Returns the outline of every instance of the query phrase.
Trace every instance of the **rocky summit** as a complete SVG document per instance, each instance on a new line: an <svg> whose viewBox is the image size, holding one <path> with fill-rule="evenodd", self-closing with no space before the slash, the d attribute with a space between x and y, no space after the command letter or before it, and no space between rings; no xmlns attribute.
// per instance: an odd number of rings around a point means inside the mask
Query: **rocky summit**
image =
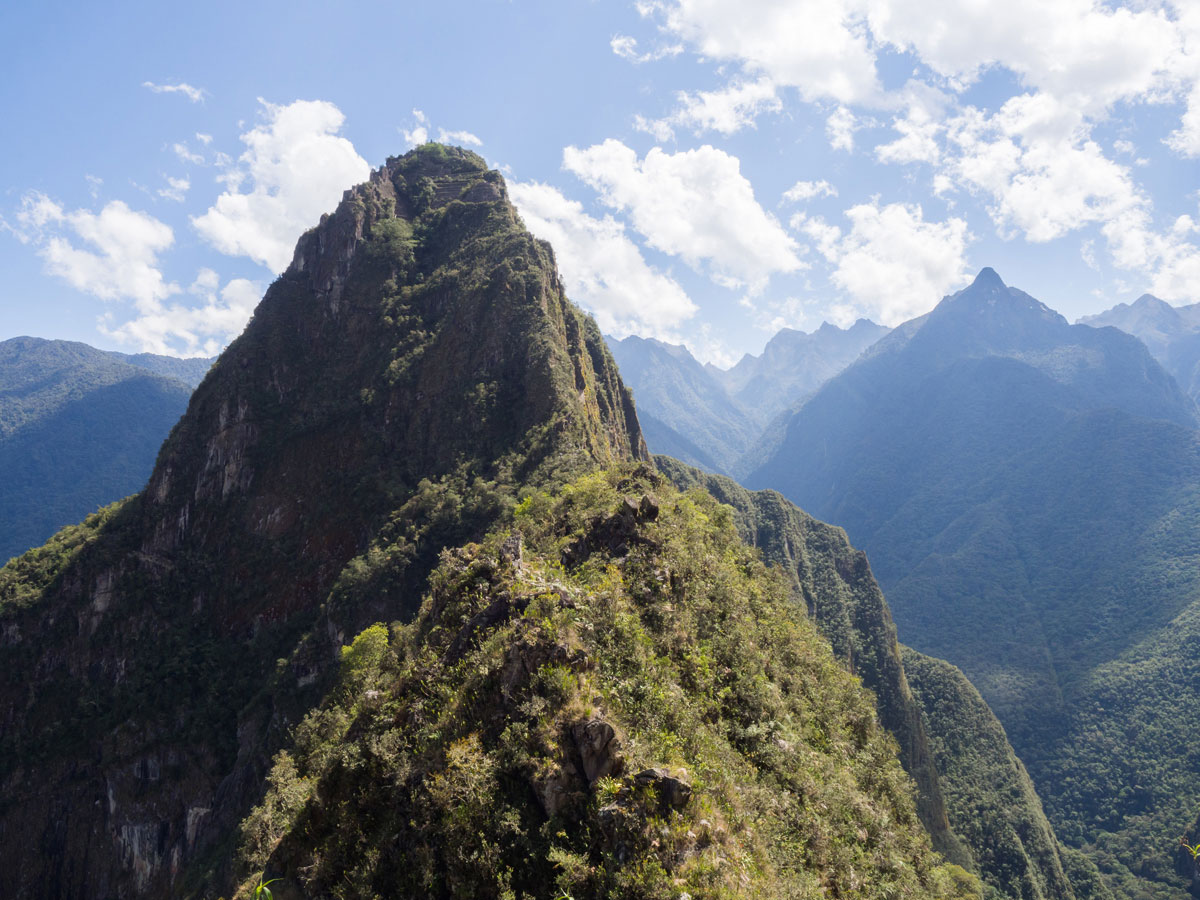
<svg viewBox="0 0 1200 900"><path fill-rule="evenodd" d="M269 288L246 331L219 358L161 451L146 491L91 518L0 570L0 857L0 894L7 897L177 896L189 876L207 884L230 856L227 840L260 792L270 755L326 687L341 641L372 621L412 617L441 548L482 534L523 487L556 484L586 468L648 458L630 398L592 321L566 300L550 247L528 235L509 201L502 178L473 153L431 145L387 162L299 240L292 266ZM381 583L355 580L363 559L383 554L393 562Z"/></svg>

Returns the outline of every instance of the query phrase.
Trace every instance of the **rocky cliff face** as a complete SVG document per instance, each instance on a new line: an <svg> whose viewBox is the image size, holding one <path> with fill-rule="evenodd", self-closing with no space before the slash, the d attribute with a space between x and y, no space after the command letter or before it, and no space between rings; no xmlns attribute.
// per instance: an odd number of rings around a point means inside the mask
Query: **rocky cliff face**
<svg viewBox="0 0 1200 900"><path fill-rule="evenodd" d="M221 843L260 794L266 761L290 725L318 700L341 640L371 621L411 617L441 547L477 536L509 508L519 485L551 484L594 465L648 458L630 398L595 327L564 296L550 247L528 235L507 198L503 179L473 154L430 145L389 161L300 240L292 266L270 287L247 330L218 360L163 448L146 491L0 570L0 851L0 893L12 897L167 896L184 891L184 876L204 878L205 859L228 856ZM360 604L362 557L390 553L387 584L372 584L370 603Z"/></svg>

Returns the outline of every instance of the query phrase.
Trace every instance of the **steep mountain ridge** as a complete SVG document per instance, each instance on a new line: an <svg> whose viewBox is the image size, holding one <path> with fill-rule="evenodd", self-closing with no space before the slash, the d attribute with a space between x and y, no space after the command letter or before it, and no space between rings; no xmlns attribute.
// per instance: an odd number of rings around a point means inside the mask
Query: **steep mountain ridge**
<svg viewBox="0 0 1200 900"><path fill-rule="evenodd" d="M370 627L346 648L341 685L300 727L294 754L277 755L266 798L243 823L239 854L247 891L260 871L286 873L279 896L343 896L652 898L978 896L978 881L958 867L939 865L919 825L893 743L876 724L869 696L840 665L797 603L782 570L767 568L737 536L730 511L703 490L677 491L648 469L625 466L583 477L560 491L529 495L508 527L444 556L419 617L411 626Z"/></svg>
<svg viewBox="0 0 1200 900"><path fill-rule="evenodd" d="M0 570L0 718L5 724L0 742L0 844L9 863L0 877L5 896L161 895L199 859L228 859L222 843L259 793L268 755L326 684L339 640L376 619L413 615L440 548L483 533L522 485L554 484L587 467L647 457L630 398L595 326L564 297L550 248L526 234L498 176L473 154L430 145L387 163L300 240L293 265L271 286L246 330L216 362L164 446L145 493ZM350 562L365 552L393 559L386 584L361 584Z"/></svg>

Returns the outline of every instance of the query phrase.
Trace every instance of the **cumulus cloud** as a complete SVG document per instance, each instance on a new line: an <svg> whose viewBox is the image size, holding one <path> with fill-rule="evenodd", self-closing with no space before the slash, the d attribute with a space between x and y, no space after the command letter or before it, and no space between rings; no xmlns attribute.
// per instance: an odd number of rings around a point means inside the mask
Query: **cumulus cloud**
<svg viewBox="0 0 1200 900"><path fill-rule="evenodd" d="M1150 292L1166 300L1178 302L1200 302L1200 250L1193 237L1200 232L1196 219L1189 215L1178 216L1166 229L1156 230L1152 225L1150 216L1145 209L1136 207L1127 210L1104 225L1102 229L1116 265L1124 269L1141 273L1149 283Z"/></svg>
<svg viewBox="0 0 1200 900"><path fill-rule="evenodd" d="M627 212L632 225L654 249L677 256L724 287L762 290L771 274L795 271L803 267L796 243L755 199L750 182L741 174L739 159L709 145L671 155L655 147L640 161L634 151L619 141L611 139L586 149L571 147L564 149L564 166L599 192L602 202L615 210Z"/></svg>
<svg viewBox="0 0 1200 900"><path fill-rule="evenodd" d="M783 194L783 200L790 202L803 202L818 196L836 197L838 192L834 186L827 181L798 181Z"/></svg>
<svg viewBox="0 0 1200 900"><path fill-rule="evenodd" d="M1137 155L1127 130L1106 154L1096 129L1118 111L1132 122L1139 107L1161 103L1164 115L1142 116L1140 123L1156 129L1165 117L1169 124L1151 139L1184 157L1200 157L1200 6L1180 0L1106 2L1102 0L1015 0L1003 3L931 3L926 0L749 0L735 5L713 0L642 0L637 9L725 76L730 97L740 85L768 82L783 101L795 94L826 112L826 133L833 149L854 150L857 131L886 114L895 133L873 149L879 162L927 165L936 195L969 194L982 201L1001 235L1044 243L1089 226L1102 230L1115 264L1134 267L1159 284L1173 285L1178 295L1191 264L1195 235L1155 221L1152 199L1118 159L1140 168L1151 161ZM964 92L987 72L1003 72L996 85L1010 84L1005 95L981 110L963 105ZM878 75L880 59L901 52L913 60L913 78L900 89L885 88ZM725 118L732 128L749 124L767 108L743 107L740 114ZM661 140L671 121L642 122Z"/></svg>
<svg viewBox="0 0 1200 900"><path fill-rule="evenodd" d="M997 64L1013 72L1027 88L1050 94L1086 114L1096 114L1122 99L1145 96L1168 86L1170 71L1181 50L1181 34L1163 9L1150 6L1134 9L1110 6L1095 0L1074 0L1048 4L1039 0L1012 0L1002 3L957 3L933 4L916 0L889 0L872 5L867 20L877 42L913 52L939 75L968 84L989 67Z"/></svg>
<svg viewBox="0 0 1200 900"><path fill-rule="evenodd" d="M263 122L240 137L248 149L222 175L227 188L208 211L190 221L200 234L218 250L229 255L246 256L276 272L282 272L290 262L296 240L304 230L316 224L322 214L335 208L344 190L368 178L370 167L347 139L338 135L345 118L335 105L324 101L296 101L283 107L261 100Z"/></svg>
<svg viewBox="0 0 1200 900"><path fill-rule="evenodd" d="M419 146L429 141L428 118L422 110L414 108L412 114L416 124L412 129L400 129L406 143L411 147Z"/></svg>
<svg viewBox="0 0 1200 900"><path fill-rule="evenodd" d="M569 296L592 312L604 333L622 337L633 333L675 340L675 329L697 311L695 305L677 283L648 264L621 224L608 215L601 219L587 215L579 202L568 199L555 188L542 183L509 183L509 192L530 231L553 245Z"/></svg>
<svg viewBox="0 0 1200 900"><path fill-rule="evenodd" d="M937 163L941 156L938 138L944 129L942 119L948 98L940 92L918 82L910 82L906 91L904 115L894 119L892 125L899 136L892 142L875 147L876 156L882 163L909 163L914 162Z"/></svg>
<svg viewBox="0 0 1200 900"><path fill-rule="evenodd" d="M170 227L146 213L133 210L121 201L111 201L97 213L83 209L68 211L45 195L37 192L25 196L17 216L19 236L27 243L35 244L48 272L64 280L75 288L105 300L131 299L139 307L151 305L177 292L179 286L166 282L160 267L158 256L174 243L174 235Z"/></svg>
<svg viewBox="0 0 1200 900"><path fill-rule="evenodd" d="M162 222L119 201L111 201L97 213L87 209L68 210L44 194L34 192L24 196L13 231L24 242L35 246L49 273L63 279L75 289L107 301L109 307L99 319L100 331L142 351L181 356L214 355L244 327L263 292L263 286L245 279L233 279L221 287L216 272L204 268L186 293L164 277L159 257L175 243L172 229Z"/></svg>
<svg viewBox="0 0 1200 900"><path fill-rule="evenodd" d="M858 3L821 0L801 4L784 0L747 0L738 4L707 0L676 0L641 6L645 14L661 14L665 28L709 60L738 63L749 78L766 77L779 86L795 87L805 100L832 100L842 104L874 102L882 93L876 70L875 57Z"/></svg>
<svg viewBox="0 0 1200 900"><path fill-rule="evenodd" d="M786 0L747 0L735 5L712 0L664 0L640 5L644 15L660 16L663 28L709 59L737 64L746 73L768 77L777 85L795 87L806 100L829 100L845 105L890 105L877 75L877 61L882 52L909 51L953 88L962 89L991 66L1003 66L1015 74L1027 88L1052 93L1093 114L1121 100L1168 90L1196 72L1191 43L1196 41L1195 15L1184 3L1173 4L1172 16L1156 5L1114 8L1097 0L1067 0L1050 4L1037 0L1016 0L1004 3L931 3L926 0L821 0L800 4Z"/></svg>
<svg viewBox="0 0 1200 900"><path fill-rule="evenodd" d="M142 86L156 93L179 93L183 95L193 103L201 102L208 93L204 90L185 83L171 84L157 84L146 80Z"/></svg>
<svg viewBox="0 0 1200 900"><path fill-rule="evenodd" d="M752 82L736 83L716 91L690 93L683 91L677 93L678 108L667 117L657 120L648 120L640 116L635 117L635 127L662 140L672 140L676 126L685 128L696 134L715 131L725 135L730 135L747 126L753 126L758 116L765 112L777 112L783 107L773 85L767 78Z"/></svg>
<svg viewBox="0 0 1200 900"><path fill-rule="evenodd" d="M1021 95L1006 102L996 114L989 116L973 107L947 123L953 152L946 164L946 173L973 191L985 193L991 202L987 209L1002 232L1022 234L1028 241L1045 242L1092 223L1109 221L1147 203L1130 178L1128 169L1107 158L1097 143L1084 137L1082 126L1063 128L1064 118L1056 103L1045 95Z"/></svg>
<svg viewBox="0 0 1200 900"><path fill-rule="evenodd" d="M849 151L853 151L854 141L854 132L861 126L858 119L850 109L840 105L826 120L826 134L832 148Z"/></svg>
<svg viewBox="0 0 1200 900"><path fill-rule="evenodd" d="M920 206L896 203L880 206L874 202L851 207L845 214L851 225L848 232L817 218L798 217L796 224L811 238L821 255L834 267L830 279L853 299L853 307L844 307L839 318L843 321L862 314L891 327L929 310L952 287L970 277L964 253L970 237L965 220L953 217L943 222L926 222Z"/></svg>
<svg viewBox="0 0 1200 900"><path fill-rule="evenodd" d="M210 269L201 269L187 293L193 298L192 304L156 302L140 307L137 317L116 325L111 314L102 319L101 330L108 335L145 352L183 356L215 356L245 327L263 293L263 285L246 279L232 279L221 288L218 274Z"/></svg>
<svg viewBox="0 0 1200 900"><path fill-rule="evenodd" d="M432 126L426 113L419 109L413 108L412 113L414 124L411 129L401 128L400 131L408 147L415 147L431 141ZM441 143L476 146L482 146L483 142L477 135L465 130L448 130L444 128L438 128L436 140Z"/></svg>

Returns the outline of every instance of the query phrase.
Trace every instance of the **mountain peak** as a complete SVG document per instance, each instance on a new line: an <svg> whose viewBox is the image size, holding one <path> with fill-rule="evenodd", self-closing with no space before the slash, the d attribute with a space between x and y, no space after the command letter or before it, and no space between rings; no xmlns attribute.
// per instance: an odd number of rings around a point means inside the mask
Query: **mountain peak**
<svg viewBox="0 0 1200 900"><path fill-rule="evenodd" d="M984 267L978 274L969 289L989 288L1002 290L1008 288L996 271L990 267Z"/></svg>
<svg viewBox="0 0 1200 900"><path fill-rule="evenodd" d="M0 721L6 722L0 788L36 800L0 810L0 852L20 876L0 889L5 896L39 896L45 880L70 871L52 890L62 895L170 896L176 873L246 815L259 761L275 739L273 713L261 714L259 687L269 684L266 708L297 711L330 676L342 638L374 622L412 618L442 549L479 537L515 502L517 490L545 486L614 462L650 462L633 405L595 323L567 299L550 246L528 234L506 194L503 178L470 152L428 145L387 162L299 240L293 264L268 289L245 330L218 359L164 445L147 487L98 533L89 535L87 553L52 555L63 575L26 607L5 609L6 668L0 674ZM63 727L97 750L98 763L78 780L63 775L78 769L47 758L34 774L12 765L13 735L64 760L70 753ZM71 693L103 698L76 717L51 714L53 691L32 703L16 672L44 672L45 684L78 684ZM47 855L36 841L14 842L9 835L46 832L62 807L78 811L80 840L64 839ZM117 839L98 851L94 837L147 823L155 836L134 863ZM128 775L150 758L179 760L179 775L148 783ZM95 584L105 597L79 630L57 628L90 601ZM388 561L386 574L366 583L355 560L365 553ZM181 679L203 671L221 690L194 693ZM196 807L210 810L199 825L187 816ZM170 671L154 646L172 649ZM23 664L11 654L17 628ZM173 698L200 693L182 708Z"/></svg>

